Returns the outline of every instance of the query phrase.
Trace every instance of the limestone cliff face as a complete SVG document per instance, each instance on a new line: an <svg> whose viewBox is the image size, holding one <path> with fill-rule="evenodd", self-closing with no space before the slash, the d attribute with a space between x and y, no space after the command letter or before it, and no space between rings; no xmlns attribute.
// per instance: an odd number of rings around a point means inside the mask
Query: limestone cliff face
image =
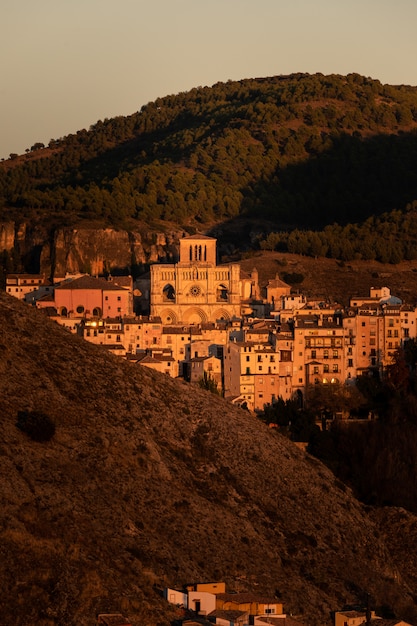
<svg viewBox="0 0 417 626"><path fill-rule="evenodd" d="M102 274L108 271L123 270L131 271L133 267L155 262L174 262L178 257L178 243L183 231L165 233L150 231L128 231L124 230L87 228L63 228L48 233L24 224L17 226L14 222L0 224L0 250L17 250L27 271L39 272L49 277L61 277L67 273L87 272L93 275Z"/></svg>
<svg viewBox="0 0 417 626"><path fill-rule="evenodd" d="M14 249L15 241L15 222L9 222L5 223L0 223L0 251L5 250L9 252Z"/></svg>

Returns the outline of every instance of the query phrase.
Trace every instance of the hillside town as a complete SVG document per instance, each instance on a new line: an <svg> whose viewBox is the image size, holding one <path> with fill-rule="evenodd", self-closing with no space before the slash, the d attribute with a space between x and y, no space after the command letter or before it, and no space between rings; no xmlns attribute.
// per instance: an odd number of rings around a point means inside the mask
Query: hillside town
<svg viewBox="0 0 417 626"><path fill-rule="evenodd" d="M304 402L309 386L316 384L352 384L360 376L382 374L396 351L408 340L416 337L417 309L392 295L388 287L372 287L369 293L350 297L349 305L310 300L301 292L296 293L277 275L261 286L256 268L248 275L241 270L239 263L217 264L217 240L203 235L191 235L180 239L178 262L150 265L150 272L134 281L130 276L93 277L88 274L58 277L51 281L40 275L24 274L8 274L6 281L6 293L35 306L71 332L129 361L190 382L210 381L226 399L257 413L280 398Z"/></svg>
<svg viewBox="0 0 417 626"><path fill-rule="evenodd" d="M185 585L183 589L177 589L168 587L163 590L163 598L177 609L178 620L174 623L184 626L210 626L214 624L220 626L307 626L306 622L300 618L284 612L284 604L277 598L250 592L227 592L225 582L199 582ZM367 607L347 606L342 610L334 612L333 618L335 626L412 626L401 619L385 619L377 615L375 611ZM121 614L99 614L96 623L105 626L131 626L130 620Z"/></svg>

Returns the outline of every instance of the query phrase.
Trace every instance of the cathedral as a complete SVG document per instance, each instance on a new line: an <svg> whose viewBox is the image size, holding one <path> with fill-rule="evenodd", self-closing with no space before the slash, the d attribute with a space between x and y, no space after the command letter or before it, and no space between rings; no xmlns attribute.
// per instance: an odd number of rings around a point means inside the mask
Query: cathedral
<svg viewBox="0 0 417 626"><path fill-rule="evenodd" d="M151 266L150 287L150 314L161 318L163 324L196 324L221 320L228 320L241 315L242 285L240 275L240 265L236 263L216 265L216 238L201 235L192 235L180 239L179 262L175 264L156 264Z"/></svg>

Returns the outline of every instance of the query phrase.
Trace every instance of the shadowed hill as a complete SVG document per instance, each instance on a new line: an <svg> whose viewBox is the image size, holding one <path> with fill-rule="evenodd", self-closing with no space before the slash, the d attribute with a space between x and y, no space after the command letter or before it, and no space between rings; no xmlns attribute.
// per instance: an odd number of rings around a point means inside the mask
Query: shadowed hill
<svg viewBox="0 0 417 626"><path fill-rule="evenodd" d="M107 119L58 140L51 140L50 146L4 162L0 167L0 220L26 220L34 224L69 226L91 220L113 226L149 223L160 219L199 229L243 216L273 222L276 228L324 228L327 224L356 222L395 209L401 210L417 199L416 157L417 87L383 85L378 81L358 75L294 74L283 76L227 82L157 99L130 116Z"/></svg>
<svg viewBox="0 0 417 626"><path fill-rule="evenodd" d="M416 572L404 567L405 554L391 554L367 512L326 468L244 412L203 391L120 360L71 335L20 302L0 294L0 411L2 422L0 449L1 495L0 541L1 621L18 625L91 624L97 611L124 611L135 625L168 624L175 615L154 590L168 585L177 586L196 580L225 580L230 590L250 590L279 595L288 612L303 614L307 624L328 624L329 612L370 593L377 605L388 605L407 620L417 619L417 603L408 584L415 580ZM44 412L55 422L56 433L49 442L37 443L16 427L18 410Z"/></svg>

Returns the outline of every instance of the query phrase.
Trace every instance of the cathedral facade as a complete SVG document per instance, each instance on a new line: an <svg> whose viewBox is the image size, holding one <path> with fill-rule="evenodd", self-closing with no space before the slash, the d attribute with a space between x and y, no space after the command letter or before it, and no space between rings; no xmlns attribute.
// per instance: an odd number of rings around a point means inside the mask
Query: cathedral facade
<svg viewBox="0 0 417 626"><path fill-rule="evenodd" d="M180 239L179 262L175 264L156 264L151 266L150 314L161 318L163 324L196 324L221 320L228 320L241 315L241 292L240 265L236 263L216 265L216 238L201 235L192 235Z"/></svg>

